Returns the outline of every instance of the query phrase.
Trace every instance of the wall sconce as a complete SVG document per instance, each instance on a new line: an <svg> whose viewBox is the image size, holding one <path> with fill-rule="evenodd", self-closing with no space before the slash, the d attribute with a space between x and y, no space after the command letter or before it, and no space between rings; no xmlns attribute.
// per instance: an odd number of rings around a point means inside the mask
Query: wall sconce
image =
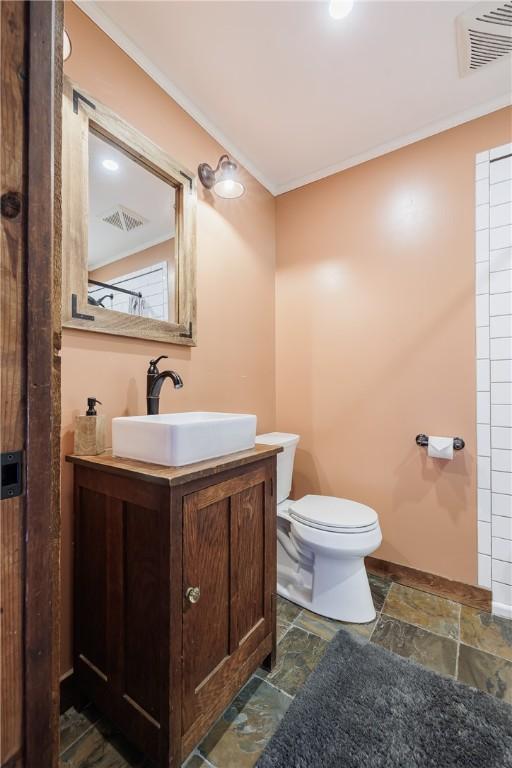
<svg viewBox="0 0 512 768"><path fill-rule="evenodd" d="M71 55L72 49L71 43L69 35L65 28L63 31L63 61L67 61Z"/></svg>
<svg viewBox="0 0 512 768"><path fill-rule="evenodd" d="M212 189L219 197L226 198L237 198L244 194L245 190L244 186L236 177L238 168L237 163L225 154L220 157L216 168L214 170L208 163L201 163L198 167L198 174L201 182L206 189Z"/></svg>

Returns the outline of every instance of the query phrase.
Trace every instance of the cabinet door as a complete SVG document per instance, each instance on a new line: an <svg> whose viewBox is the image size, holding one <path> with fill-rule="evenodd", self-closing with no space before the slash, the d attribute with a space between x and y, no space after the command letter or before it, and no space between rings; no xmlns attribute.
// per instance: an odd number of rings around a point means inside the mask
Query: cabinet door
<svg viewBox="0 0 512 768"><path fill-rule="evenodd" d="M184 582L182 732L189 733L186 741L194 742L215 718L271 648L272 628L272 595L275 590L275 506L272 491L273 463L269 461L241 475L185 496L183 503L183 573ZM201 591L197 602L190 602L186 595L188 589L196 587Z"/></svg>

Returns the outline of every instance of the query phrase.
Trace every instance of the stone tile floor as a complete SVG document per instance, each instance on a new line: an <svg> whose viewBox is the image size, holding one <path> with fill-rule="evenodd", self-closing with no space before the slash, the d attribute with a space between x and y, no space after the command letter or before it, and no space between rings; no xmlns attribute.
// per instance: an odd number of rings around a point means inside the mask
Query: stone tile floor
<svg viewBox="0 0 512 768"><path fill-rule="evenodd" d="M370 576L371 587L378 618L368 625L352 625L325 619L280 598L278 602L278 660L270 675L259 669L213 727L186 763L186 768L252 768L297 693L322 656L329 642L340 627L359 634L399 655L413 660L443 675L454 677L512 704L512 622L433 595ZM61 717L61 768L150 768L152 764L139 753L91 706L79 714L72 708Z"/></svg>

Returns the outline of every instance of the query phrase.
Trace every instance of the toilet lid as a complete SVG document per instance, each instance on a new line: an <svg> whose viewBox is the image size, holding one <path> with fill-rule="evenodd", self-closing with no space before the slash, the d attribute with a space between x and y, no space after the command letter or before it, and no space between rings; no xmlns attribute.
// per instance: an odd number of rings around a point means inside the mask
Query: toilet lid
<svg viewBox="0 0 512 768"><path fill-rule="evenodd" d="M359 533L372 530L378 525L378 515L372 508L351 500L328 496L318 495L307 495L298 501L291 504L290 509L290 516L299 522L309 526L329 531Z"/></svg>

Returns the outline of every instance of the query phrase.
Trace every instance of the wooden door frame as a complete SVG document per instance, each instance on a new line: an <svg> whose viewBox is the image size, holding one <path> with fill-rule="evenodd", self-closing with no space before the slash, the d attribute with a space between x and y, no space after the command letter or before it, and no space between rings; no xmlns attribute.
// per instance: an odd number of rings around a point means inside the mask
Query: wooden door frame
<svg viewBox="0 0 512 768"><path fill-rule="evenodd" d="M29 4L28 131L27 300L27 445L26 450L27 484L25 538L25 764L27 768L57 764L59 748L60 584L60 436L61 394L60 360L61 340L61 121L63 64L63 3L59 0L33 0Z"/></svg>
<svg viewBox="0 0 512 768"><path fill-rule="evenodd" d="M60 452L60 366L61 198L60 185L63 10L62 0L38 0L31 2L4 0L1 7L3 43L6 47L12 85L18 96L12 107L1 99L6 112L2 119L2 130L10 122L3 138L11 144L5 150L15 152L22 158L18 174L4 181L10 188L2 188L2 226L8 233L12 250L5 262L9 275L0 291L1 298L10 300L24 331L13 336L6 331L2 337L3 365L17 369L22 384L12 390L12 401L6 406L21 413L21 428L12 439L22 441L8 450L24 450L24 495L19 497L17 524L22 565L23 609L21 631L23 637L21 657L17 657L9 682L12 691L24 703L16 716L12 742L0 761L10 768L57 768L59 747L59 640ZM4 195L9 192L16 208L4 208ZM8 603L10 584L7 592L1 597Z"/></svg>

